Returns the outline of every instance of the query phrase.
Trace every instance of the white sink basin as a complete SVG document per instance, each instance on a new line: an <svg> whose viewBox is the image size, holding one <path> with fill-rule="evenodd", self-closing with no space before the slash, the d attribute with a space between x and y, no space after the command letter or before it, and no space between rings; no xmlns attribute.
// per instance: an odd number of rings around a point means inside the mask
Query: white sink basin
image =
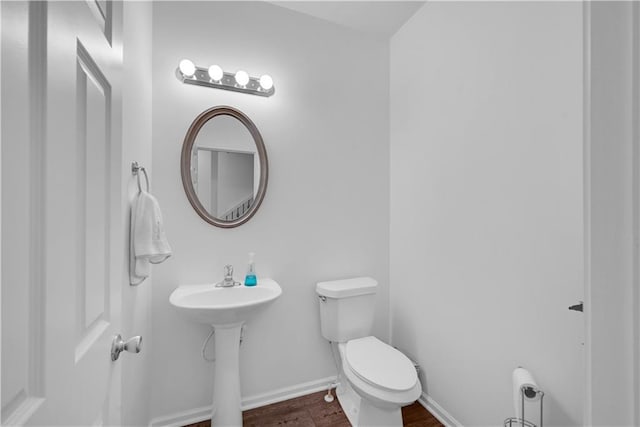
<svg viewBox="0 0 640 427"><path fill-rule="evenodd" d="M261 278L256 286L248 287L243 285L226 288L222 287L217 287L213 284L195 285L183 285L174 290L170 296L170 303L197 322L217 326L228 325L246 322L254 312L280 296L282 291L278 283L271 279Z"/></svg>
<svg viewBox="0 0 640 427"><path fill-rule="evenodd" d="M239 364L239 349L242 324L257 312L282 294L282 288L272 279L258 278L257 286L249 287L243 286L225 287L217 287L213 284L197 285L182 285L173 291L169 299L172 305L196 322L212 325L215 330L215 357L212 419L212 425L221 426L242 426L242 421Z"/></svg>

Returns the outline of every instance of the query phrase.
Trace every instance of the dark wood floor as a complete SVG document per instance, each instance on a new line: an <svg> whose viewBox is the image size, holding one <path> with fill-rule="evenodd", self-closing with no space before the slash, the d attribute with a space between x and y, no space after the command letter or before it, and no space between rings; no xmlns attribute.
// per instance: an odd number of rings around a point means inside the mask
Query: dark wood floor
<svg viewBox="0 0 640 427"><path fill-rule="evenodd" d="M243 427L270 427L281 426L304 427L351 427L336 398L331 404L324 401L325 392L316 393L262 407L243 412ZM417 402L402 409L403 417L403 426L408 427L439 427L444 426L432 415ZM202 421L185 427L211 427L210 421Z"/></svg>

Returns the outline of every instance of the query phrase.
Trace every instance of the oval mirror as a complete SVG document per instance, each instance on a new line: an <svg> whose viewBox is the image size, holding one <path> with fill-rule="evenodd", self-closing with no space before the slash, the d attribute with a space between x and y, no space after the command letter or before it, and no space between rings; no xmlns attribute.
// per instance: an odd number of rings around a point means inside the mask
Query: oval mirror
<svg viewBox="0 0 640 427"><path fill-rule="evenodd" d="M183 143L181 158L181 172L183 185L188 199L199 216L209 223L219 227L229 228L238 226L249 220L255 213L263 200L268 180L268 166L266 150L261 135L252 121L243 112L228 106L219 106L206 110L195 119L188 130Z"/></svg>

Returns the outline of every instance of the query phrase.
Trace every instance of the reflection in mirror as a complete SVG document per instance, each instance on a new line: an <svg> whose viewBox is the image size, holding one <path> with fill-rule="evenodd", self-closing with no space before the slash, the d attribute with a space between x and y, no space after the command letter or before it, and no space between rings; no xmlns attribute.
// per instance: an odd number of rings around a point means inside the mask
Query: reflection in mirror
<svg viewBox="0 0 640 427"><path fill-rule="evenodd" d="M267 164L266 153L262 139L256 127L244 114L230 107L217 107L206 111L196 118L188 132L183 146L182 161L183 184L190 202L200 216L211 224L223 227L231 227L239 225L251 217L261 202L266 188L267 174Z"/></svg>
<svg viewBox="0 0 640 427"><path fill-rule="evenodd" d="M239 218L247 212L252 205L257 191L257 184L255 177L260 175L254 173L256 153L226 151L205 147L194 147L192 162L192 183L200 201L205 209L214 217L229 221Z"/></svg>
<svg viewBox="0 0 640 427"><path fill-rule="evenodd" d="M256 146L251 135L246 127L234 117L226 115L219 115L209 120L200 130L193 146L191 165L192 184L199 200L208 213L217 218L228 221L237 219L243 216L251 207L258 189L259 179L259 162L256 153Z"/></svg>

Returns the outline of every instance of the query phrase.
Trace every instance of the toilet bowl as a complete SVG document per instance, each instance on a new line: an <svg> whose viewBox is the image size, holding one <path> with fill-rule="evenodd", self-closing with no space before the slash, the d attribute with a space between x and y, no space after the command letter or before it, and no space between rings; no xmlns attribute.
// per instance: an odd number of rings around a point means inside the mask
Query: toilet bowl
<svg viewBox="0 0 640 427"><path fill-rule="evenodd" d="M344 412L353 426L402 426L401 407L412 403L418 399L421 393L421 386L413 363L402 353L372 336L338 344L341 368L340 384L349 386L338 390L336 394Z"/></svg>
<svg viewBox="0 0 640 427"><path fill-rule="evenodd" d="M339 384L335 393L345 414L353 426L382 426L389 427L402 426L401 407L416 401L421 393L421 386L414 365L403 353L370 335L373 318L374 297L377 283L373 278L359 278L317 283L316 290L321 300L320 310L322 331L323 336L332 343L334 354L338 354Z"/></svg>

